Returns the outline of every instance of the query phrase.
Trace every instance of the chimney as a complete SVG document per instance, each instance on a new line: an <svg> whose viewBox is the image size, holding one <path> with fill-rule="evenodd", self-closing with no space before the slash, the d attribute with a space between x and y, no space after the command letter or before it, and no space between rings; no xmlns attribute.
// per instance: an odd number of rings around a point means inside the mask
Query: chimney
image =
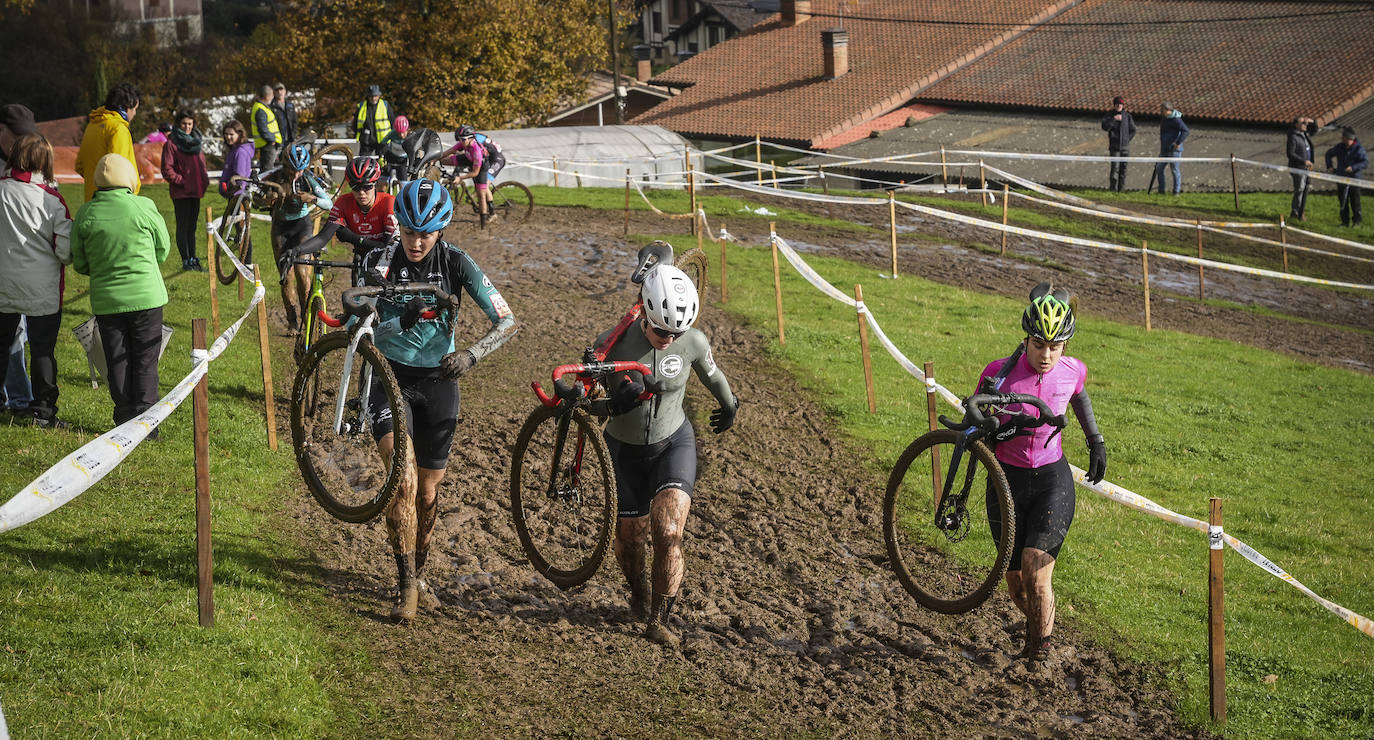
<svg viewBox="0 0 1374 740"><path fill-rule="evenodd" d="M829 79L835 79L847 73L849 69L848 50L849 39L847 30L839 28L832 28L822 31L822 36L824 60L824 78Z"/></svg>
<svg viewBox="0 0 1374 740"><path fill-rule="evenodd" d="M633 56L636 61L636 79L640 82L647 82L652 76L652 67L650 59L651 53L651 47L645 43L633 46L632 50Z"/></svg>
<svg viewBox="0 0 1374 740"><path fill-rule="evenodd" d="M812 4L811 0L781 0L781 13L784 26L795 26L811 18Z"/></svg>

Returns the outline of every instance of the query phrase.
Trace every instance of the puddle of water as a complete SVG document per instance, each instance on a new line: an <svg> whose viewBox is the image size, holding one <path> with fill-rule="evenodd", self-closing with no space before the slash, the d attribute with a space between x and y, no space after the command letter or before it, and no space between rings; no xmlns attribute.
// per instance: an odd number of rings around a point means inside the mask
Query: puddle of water
<svg viewBox="0 0 1374 740"><path fill-rule="evenodd" d="M1061 713L1060 717L1074 725L1079 725L1084 723L1084 718L1080 715L1069 713Z"/></svg>

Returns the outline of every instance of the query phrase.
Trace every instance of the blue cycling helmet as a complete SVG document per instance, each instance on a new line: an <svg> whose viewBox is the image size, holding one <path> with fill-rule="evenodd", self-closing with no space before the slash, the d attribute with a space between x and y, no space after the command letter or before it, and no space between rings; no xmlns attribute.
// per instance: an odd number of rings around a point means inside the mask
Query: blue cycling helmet
<svg viewBox="0 0 1374 740"><path fill-rule="evenodd" d="M396 198L395 207L395 214L401 226L410 231L421 233L428 233L440 231L450 222L453 212L453 204L448 191L437 182L427 179L417 179L405 184Z"/></svg>
<svg viewBox="0 0 1374 740"><path fill-rule="evenodd" d="M286 151L286 163L289 168L295 171L303 171L309 166L311 158L311 152L309 146L303 143L292 143Z"/></svg>

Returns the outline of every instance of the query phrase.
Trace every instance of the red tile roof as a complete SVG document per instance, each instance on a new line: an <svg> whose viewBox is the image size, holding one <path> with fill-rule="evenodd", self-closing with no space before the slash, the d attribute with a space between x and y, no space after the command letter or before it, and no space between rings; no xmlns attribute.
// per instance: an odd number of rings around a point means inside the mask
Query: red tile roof
<svg viewBox="0 0 1374 740"><path fill-rule="evenodd" d="M758 135L767 139L811 146L908 103L920 90L1025 32L1028 26L1045 21L1082 0L970 0L954 3L931 0L867 0L861 3L847 2L843 26L849 33L849 72L836 79L823 79L822 30L840 25L839 0L813 0L813 18L787 28L776 15L740 36L703 52L654 79L653 83L687 87L684 92L632 120L637 124L657 124L682 134L747 139Z"/></svg>
<svg viewBox="0 0 1374 740"><path fill-rule="evenodd" d="M923 90L919 98L926 101L1001 105L1075 111L1108 109L1114 95L1124 95L1134 110L1154 113L1162 101L1171 101L1189 118L1287 123L1300 114L1316 116L1324 124L1374 95L1374 3L1302 2L1209 2L1198 0L1089 0Z"/></svg>

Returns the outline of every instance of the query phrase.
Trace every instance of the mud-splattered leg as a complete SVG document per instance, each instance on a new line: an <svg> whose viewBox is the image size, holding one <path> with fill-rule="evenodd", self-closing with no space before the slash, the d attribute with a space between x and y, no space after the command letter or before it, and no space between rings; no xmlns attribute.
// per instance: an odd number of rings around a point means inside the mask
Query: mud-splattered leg
<svg viewBox="0 0 1374 740"><path fill-rule="evenodd" d="M1056 612L1055 601L1051 583L1055 562L1055 558L1044 551L1030 547L1023 549L1022 562L1022 573L1025 580L1025 591L1027 607L1028 632L1034 624L1034 632L1043 640L1052 634Z"/></svg>
<svg viewBox="0 0 1374 740"><path fill-rule="evenodd" d="M416 503L417 480L412 447L406 462L406 469L397 493L390 503L385 513L385 522L388 541L395 555L398 568L398 581L399 599L391 614L392 618L398 621L408 621L414 619L418 605L418 594L415 576L415 557L414 544L417 540ZM390 459L393 445L393 434L386 434L378 443L378 449L383 459Z"/></svg>
<svg viewBox="0 0 1374 740"><path fill-rule="evenodd" d="M630 593L631 619L640 620L647 616L650 595L649 590L647 567L647 543L649 528L649 517L627 517L617 519L616 532L613 547L616 560L626 580Z"/></svg>
<svg viewBox="0 0 1374 740"><path fill-rule="evenodd" d="M426 562L437 513L437 487L444 477L447 469L418 468L418 487L415 504L416 527L415 548L417 577Z"/></svg>
<svg viewBox="0 0 1374 740"><path fill-rule="evenodd" d="M649 640L671 647L679 645L679 638L667 625L683 577L684 563L682 552L683 533L690 506L690 496L680 489L668 488L657 494L650 506L650 524L654 553L652 588L652 603L644 634Z"/></svg>

